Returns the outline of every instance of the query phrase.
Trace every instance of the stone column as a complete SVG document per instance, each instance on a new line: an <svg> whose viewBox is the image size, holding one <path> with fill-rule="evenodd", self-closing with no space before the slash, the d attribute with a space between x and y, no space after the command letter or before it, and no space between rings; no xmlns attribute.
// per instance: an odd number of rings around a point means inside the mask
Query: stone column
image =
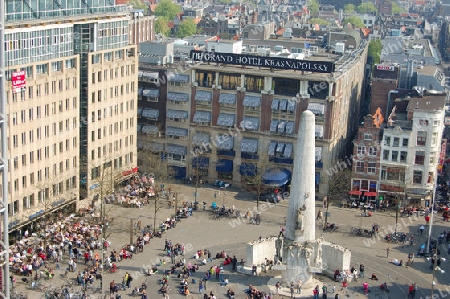
<svg viewBox="0 0 450 299"><path fill-rule="evenodd" d="M307 241L311 241L315 239L315 116L311 111L307 110L302 113L294 161L294 166L291 183L289 207L287 214L286 221L285 239L289 241L301 244Z"/></svg>

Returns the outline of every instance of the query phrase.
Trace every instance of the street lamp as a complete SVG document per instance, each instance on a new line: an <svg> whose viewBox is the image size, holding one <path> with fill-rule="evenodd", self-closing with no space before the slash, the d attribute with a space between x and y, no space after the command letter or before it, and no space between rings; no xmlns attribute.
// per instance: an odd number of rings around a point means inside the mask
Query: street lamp
<svg viewBox="0 0 450 299"><path fill-rule="evenodd" d="M434 298L433 296L435 283L435 279L436 271L440 271L443 275L445 272L445 270L442 270L437 264L438 257L437 250L437 245L435 249L433 249L434 253L433 254L433 259L434 257L432 268L433 266L432 277L431 294L430 298ZM444 258L440 258L441 262L445 262L447 260Z"/></svg>

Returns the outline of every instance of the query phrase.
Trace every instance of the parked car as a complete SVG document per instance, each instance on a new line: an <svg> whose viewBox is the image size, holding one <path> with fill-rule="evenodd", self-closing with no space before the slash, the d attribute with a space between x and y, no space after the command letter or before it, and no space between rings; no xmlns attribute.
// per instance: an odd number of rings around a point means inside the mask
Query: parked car
<svg viewBox="0 0 450 299"><path fill-rule="evenodd" d="M220 188L227 188L231 186L232 185L222 180L217 180L214 182L214 186L216 186Z"/></svg>

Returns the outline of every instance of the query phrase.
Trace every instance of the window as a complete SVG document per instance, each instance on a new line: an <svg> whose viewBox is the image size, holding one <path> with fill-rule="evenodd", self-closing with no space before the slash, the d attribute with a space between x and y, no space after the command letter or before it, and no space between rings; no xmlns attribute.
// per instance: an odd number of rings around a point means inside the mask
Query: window
<svg viewBox="0 0 450 299"><path fill-rule="evenodd" d="M365 165L364 161L356 161L356 172L364 172L364 165L365 167L364 163Z"/></svg>
<svg viewBox="0 0 450 299"><path fill-rule="evenodd" d="M272 90L274 90L274 93L278 95L296 96L299 92L300 88L300 81L295 79L279 78L273 78L272 86Z"/></svg>
<svg viewBox="0 0 450 299"><path fill-rule="evenodd" d="M246 90L246 91L251 92L262 92L260 91L264 89L264 77L255 76L251 76L249 75L245 77L245 82L244 82Z"/></svg>
<svg viewBox="0 0 450 299"><path fill-rule="evenodd" d="M372 134L370 133L364 133L364 140L372 140Z"/></svg>
<svg viewBox="0 0 450 299"><path fill-rule="evenodd" d="M404 182L405 178L405 171L403 168L393 167L389 167L383 166L381 169L381 180L398 181Z"/></svg>
<svg viewBox="0 0 450 299"><path fill-rule="evenodd" d="M429 172L428 174L428 178L427 183L429 184L433 183L433 172Z"/></svg>
<svg viewBox="0 0 450 299"><path fill-rule="evenodd" d="M357 149L357 155L365 155L366 153L366 147L364 146L358 146Z"/></svg>
<svg viewBox="0 0 450 299"><path fill-rule="evenodd" d="M438 134L437 132L433 132L432 135L432 139L431 143L432 145L436 145L437 143Z"/></svg>
<svg viewBox="0 0 450 299"><path fill-rule="evenodd" d="M168 156L168 160L170 161L174 161L185 162L186 160L186 156L184 155L175 154L169 153Z"/></svg>
<svg viewBox="0 0 450 299"><path fill-rule="evenodd" d="M415 170L413 173L413 184L422 184L422 171Z"/></svg>
<svg viewBox="0 0 450 299"><path fill-rule="evenodd" d="M407 161L407 152L405 151L401 151L400 154L400 162L406 163Z"/></svg>
<svg viewBox="0 0 450 299"><path fill-rule="evenodd" d="M428 126L428 120L424 119L419 119L419 125L422 126Z"/></svg>
<svg viewBox="0 0 450 299"><path fill-rule="evenodd" d="M439 126L439 121L438 120L434 120L433 122L433 126Z"/></svg>
<svg viewBox="0 0 450 299"><path fill-rule="evenodd" d="M424 146L426 145L427 133L424 131L419 131L417 134L417 146Z"/></svg>
<svg viewBox="0 0 450 299"><path fill-rule="evenodd" d="M376 162L369 162L368 164L367 173L376 173Z"/></svg>
<svg viewBox="0 0 450 299"><path fill-rule="evenodd" d="M390 151L388 150L384 150L383 153L383 160L388 160L389 158Z"/></svg>
<svg viewBox="0 0 450 299"><path fill-rule="evenodd" d="M384 139L384 145L386 146L390 146L391 140L390 136L386 136Z"/></svg>
<svg viewBox="0 0 450 299"><path fill-rule="evenodd" d="M425 152L423 151L416 151L415 160L415 164L420 165L424 165L425 156Z"/></svg>
<svg viewBox="0 0 450 299"><path fill-rule="evenodd" d="M377 147L373 146L369 146L369 150L368 152L369 156L376 156L377 154Z"/></svg>
<svg viewBox="0 0 450 299"><path fill-rule="evenodd" d="M407 147L409 142L409 139L405 138L403 138L402 142L402 146Z"/></svg>
<svg viewBox="0 0 450 299"><path fill-rule="evenodd" d="M195 81L197 82L198 86L205 87L212 87L213 83L214 85L215 73L213 72L197 72L196 75Z"/></svg>
<svg viewBox="0 0 450 299"><path fill-rule="evenodd" d="M394 137L393 140L393 147L399 147L400 138L396 137Z"/></svg>
<svg viewBox="0 0 450 299"><path fill-rule="evenodd" d="M395 162L399 161L398 160L398 151L392 151L392 155L391 160Z"/></svg>
<svg viewBox="0 0 450 299"><path fill-rule="evenodd" d="M225 90L236 90L238 86L239 88L241 85L241 75L239 74L235 74L219 73L219 85Z"/></svg>

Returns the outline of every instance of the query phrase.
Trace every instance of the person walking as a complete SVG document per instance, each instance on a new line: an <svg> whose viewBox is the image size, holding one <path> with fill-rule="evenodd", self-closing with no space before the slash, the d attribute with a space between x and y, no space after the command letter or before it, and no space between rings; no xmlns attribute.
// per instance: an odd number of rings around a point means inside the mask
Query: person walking
<svg viewBox="0 0 450 299"><path fill-rule="evenodd" d="M297 285L297 294L301 294L302 286L302 281L300 280L298 280Z"/></svg>
<svg viewBox="0 0 450 299"><path fill-rule="evenodd" d="M283 226L280 226L280 231L278 237L284 237L284 234L285 230Z"/></svg>
<svg viewBox="0 0 450 299"><path fill-rule="evenodd" d="M110 294L114 294L115 292L115 283L113 279L110 283Z"/></svg>
<svg viewBox="0 0 450 299"><path fill-rule="evenodd" d="M279 294L279 290L281 286L280 282L278 282L275 284L276 290L276 294Z"/></svg>
<svg viewBox="0 0 450 299"><path fill-rule="evenodd" d="M292 299L294 296L294 291L295 289L294 282L291 282L290 287L290 293Z"/></svg>
<svg viewBox="0 0 450 299"><path fill-rule="evenodd" d="M318 216L317 214L316 220L322 220L323 219L322 212L320 209L318 212Z"/></svg>
<svg viewBox="0 0 450 299"><path fill-rule="evenodd" d="M202 294L203 290L203 283L200 279L199 284L199 294Z"/></svg>
<svg viewBox="0 0 450 299"><path fill-rule="evenodd" d="M363 278L364 278L364 272L365 268L364 267L364 263L361 263L360 266L360 277Z"/></svg>
<svg viewBox="0 0 450 299"><path fill-rule="evenodd" d="M323 292L321 293L326 294L327 294L327 286L324 284L322 288L322 290Z"/></svg>
<svg viewBox="0 0 450 299"><path fill-rule="evenodd" d="M386 250L386 253L388 259L389 257L390 249L389 245Z"/></svg>

